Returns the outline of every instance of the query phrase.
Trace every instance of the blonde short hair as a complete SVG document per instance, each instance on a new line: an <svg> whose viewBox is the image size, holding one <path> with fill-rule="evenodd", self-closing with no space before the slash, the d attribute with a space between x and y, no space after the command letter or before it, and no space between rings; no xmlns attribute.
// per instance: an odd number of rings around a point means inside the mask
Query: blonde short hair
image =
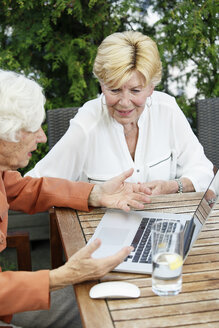
<svg viewBox="0 0 219 328"><path fill-rule="evenodd" d="M21 130L32 132L36 131L40 128L45 116L44 103L45 105L45 98L43 94L41 86L36 82L20 74L10 71L0 70L0 139L12 142L19 142L19 134Z"/></svg>
<svg viewBox="0 0 219 328"><path fill-rule="evenodd" d="M98 49L94 64L93 71L94 75L98 78L99 82L108 86L109 87L119 87L130 79L133 71L137 70L145 77L145 85L151 84L155 86L160 83L162 67L160 57L156 43L149 37L139 32L133 31L127 31L120 33L115 33L110 35L103 40Z"/></svg>

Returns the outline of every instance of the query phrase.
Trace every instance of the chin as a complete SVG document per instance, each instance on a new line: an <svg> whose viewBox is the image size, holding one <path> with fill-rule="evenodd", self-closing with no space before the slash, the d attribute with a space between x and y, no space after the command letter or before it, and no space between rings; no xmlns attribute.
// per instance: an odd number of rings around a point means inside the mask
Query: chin
<svg viewBox="0 0 219 328"><path fill-rule="evenodd" d="M27 166L29 162L29 159L25 161L26 162L20 163L20 165L16 168L18 169L19 168L23 168Z"/></svg>

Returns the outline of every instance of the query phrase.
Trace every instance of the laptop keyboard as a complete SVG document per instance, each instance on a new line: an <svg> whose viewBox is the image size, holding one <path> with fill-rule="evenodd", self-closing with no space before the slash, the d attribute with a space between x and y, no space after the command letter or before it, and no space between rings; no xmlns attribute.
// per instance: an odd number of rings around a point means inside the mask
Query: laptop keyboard
<svg viewBox="0 0 219 328"><path fill-rule="evenodd" d="M128 261L138 263L152 263L151 241L151 229L153 224L158 221L161 221L161 219L151 218L142 218L141 222L137 231L131 244L134 248L133 252L123 261ZM168 232L175 231L176 227L176 223L172 223L171 221L167 223L162 225L162 232Z"/></svg>

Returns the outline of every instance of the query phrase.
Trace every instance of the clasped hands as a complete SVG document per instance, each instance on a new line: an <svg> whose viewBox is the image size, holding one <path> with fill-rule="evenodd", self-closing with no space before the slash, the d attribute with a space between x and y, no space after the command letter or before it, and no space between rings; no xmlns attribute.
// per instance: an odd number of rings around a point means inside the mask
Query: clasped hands
<svg viewBox="0 0 219 328"><path fill-rule="evenodd" d="M151 202L151 197L149 196L157 195L175 193L178 191L178 183L174 180L167 181L161 180L155 180L150 182L142 183L129 183L124 181L133 174L133 168L132 168L116 177L109 180L101 184L95 185L92 191L88 200L89 206L100 207L116 208L121 209L127 212L132 208L139 209L144 209L146 204ZM189 186L189 189L194 190L192 183L189 179L184 178L184 184Z"/></svg>
<svg viewBox="0 0 219 328"><path fill-rule="evenodd" d="M155 180L148 182L142 184L142 187L148 188L150 190L151 194L151 196L160 195L177 193L179 188L178 185L178 184L175 179L171 180L167 180L169 181L163 180ZM195 191L192 181L189 178L183 177L180 178L182 185L183 183L183 192L191 192Z"/></svg>

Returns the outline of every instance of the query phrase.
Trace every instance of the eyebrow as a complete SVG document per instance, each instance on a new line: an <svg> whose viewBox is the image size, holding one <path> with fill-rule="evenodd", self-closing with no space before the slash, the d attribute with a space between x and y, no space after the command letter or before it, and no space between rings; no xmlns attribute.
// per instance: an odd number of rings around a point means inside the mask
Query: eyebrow
<svg viewBox="0 0 219 328"><path fill-rule="evenodd" d="M144 86L140 85L137 85L139 86L130 87L133 89L136 88L140 88Z"/></svg>
<svg viewBox="0 0 219 328"><path fill-rule="evenodd" d="M136 85L138 86L134 86L130 87L130 89L141 88L145 87L142 85ZM118 90L122 88L120 87L115 88L117 87L111 87L113 88L107 88L110 90Z"/></svg>

